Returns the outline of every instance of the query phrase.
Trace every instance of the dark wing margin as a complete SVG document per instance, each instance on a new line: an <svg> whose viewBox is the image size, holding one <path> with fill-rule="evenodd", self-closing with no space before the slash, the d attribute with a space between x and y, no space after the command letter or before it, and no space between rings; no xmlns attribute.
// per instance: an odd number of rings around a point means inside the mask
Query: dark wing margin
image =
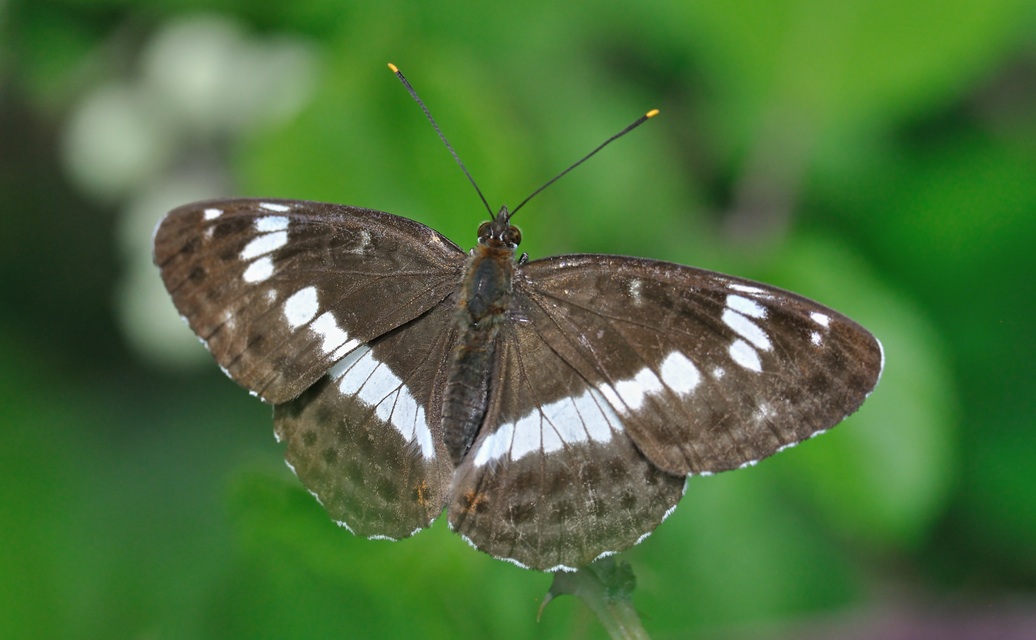
<svg viewBox="0 0 1036 640"><path fill-rule="evenodd" d="M811 300L768 285L690 267L636 258L575 255L544 259L525 264L515 281L516 296L526 301L526 312L550 348L608 401L639 450L657 467L677 475L705 474L746 466L828 429L853 413L876 386L885 361L879 340L849 318Z"/></svg>
<svg viewBox="0 0 1036 640"><path fill-rule="evenodd" d="M230 377L269 403L282 403L301 394L349 351L420 316L452 293L464 266L464 252L438 232L410 220L379 211L339 205L287 200L234 199L195 203L172 210L157 227L154 239L154 260L178 310Z"/></svg>

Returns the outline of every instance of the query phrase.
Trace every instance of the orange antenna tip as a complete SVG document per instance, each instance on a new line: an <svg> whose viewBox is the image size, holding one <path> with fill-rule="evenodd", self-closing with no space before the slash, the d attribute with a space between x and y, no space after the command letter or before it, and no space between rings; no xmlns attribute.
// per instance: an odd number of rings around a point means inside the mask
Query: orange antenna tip
<svg viewBox="0 0 1036 640"><path fill-rule="evenodd" d="M659 114L659 110L657 109L653 109L649 111L645 114L646 119L647 118L651 118Z"/></svg>
<svg viewBox="0 0 1036 640"><path fill-rule="evenodd" d="M397 67L392 63L388 63L388 68L394 73L398 73L399 71Z"/></svg>

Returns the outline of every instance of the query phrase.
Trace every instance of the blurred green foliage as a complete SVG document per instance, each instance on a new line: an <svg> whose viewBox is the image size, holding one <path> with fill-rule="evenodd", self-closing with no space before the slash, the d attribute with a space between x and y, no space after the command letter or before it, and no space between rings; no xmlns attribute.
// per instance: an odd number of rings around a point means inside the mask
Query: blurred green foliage
<svg viewBox="0 0 1036 640"><path fill-rule="evenodd" d="M471 550L441 522L412 539L394 544L357 539L336 528L280 462L268 410L223 378L176 319L148 258L150 228L179 198L242 194L344 202L411 216L468 247L484 214L471 188L384 63L397 62L419 90L494 206L516 201L641 112L657 105L663 114L534 200L519 217L530 256L586 251L643 255L759 278L817 299L854 317L883 340L888 363L883 381L861 411L829 434L745 471L692 480L680 508L647 542L624 554L638 575L635 599L655 637L766 636L834 615L863 628L917 602L1032 604L1036 579L1036 297L1031 280L1036 268L1036 6L1025 0L646 2L631 4L342 2L256 3L221 1L0 1L0 194L0 637L97 638L124 637L600 637L602 630L577 600L560 598L534 619L551 577L523 571Z"/></svg>

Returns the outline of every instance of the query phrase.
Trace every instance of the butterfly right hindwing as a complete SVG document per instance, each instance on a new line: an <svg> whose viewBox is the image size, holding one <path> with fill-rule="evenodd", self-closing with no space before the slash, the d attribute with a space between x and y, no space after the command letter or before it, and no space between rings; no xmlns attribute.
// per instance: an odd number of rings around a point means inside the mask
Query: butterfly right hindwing
<svg viewBox="0 0 1036 640"><path fill-rule="evenodd" d="M686 478L665 473L644 457L624 430L623 421L603 396L540 335L542 315L531 315L501 330L493 407L473 447L457 469L449 504L449 525L481 550L526 567L550 571L570 569L588 564L603 554L622 550L638 542L670 513L682 496Z"/></svg>

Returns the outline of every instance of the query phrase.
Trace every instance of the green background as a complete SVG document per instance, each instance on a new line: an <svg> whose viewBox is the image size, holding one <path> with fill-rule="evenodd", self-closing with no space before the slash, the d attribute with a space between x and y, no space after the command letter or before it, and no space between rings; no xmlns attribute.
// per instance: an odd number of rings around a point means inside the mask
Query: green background
<svg viewBox="0 0 1036 640"><path fill-rule="evenodd" d="M531 257L582 251L650 256L761 279L817 299L857 319L883 340L888 363L882 382L860 412L832 432L748 470L693 480L679 508L645 543L625 554L640 581L634 598L653 637L1032 637L1036 632L1036 253L1036 5L1026 0L815 0L473 3L183 0L0 0L0 638L602 637L603 630L578 600L563 597L535 616L551 577L524 571L471 550L442 523L400 544L361 540L334 526L281 462L268 409L224 378L177 317L150 262L150 231L166 209L200 197L246 195L332 201L386 210L417 219L469 247L485 210L412 101L384 65L395 61L417 87L494 207L514 203L649 107L663 113L539 196L517 218Z"/></svg>

